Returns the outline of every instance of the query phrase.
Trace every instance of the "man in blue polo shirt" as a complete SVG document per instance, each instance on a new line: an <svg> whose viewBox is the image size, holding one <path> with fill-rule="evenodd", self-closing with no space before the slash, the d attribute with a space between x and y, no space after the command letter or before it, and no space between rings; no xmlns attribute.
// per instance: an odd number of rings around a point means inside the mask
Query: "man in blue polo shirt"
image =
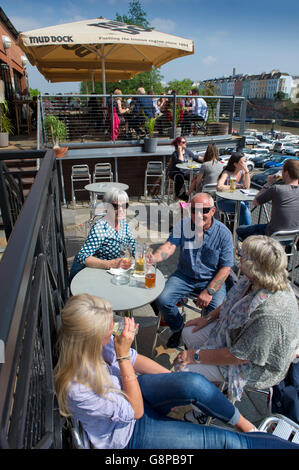
<svg viewBox="0 0 299 470"><path fill-rule="evenodd" d="M198 307L205 308L206 313L210 312L223 302L226 294L225 282L233 265L233 243L231 233L226 226L214 218L216 209L213 198L209 194L199 193L192 198L191 205L191 218L182 219L174 228L168 239L153 255L153 262L160 262L169 258L179 246L180 254L178 267L174 274L170 276L162 293L156 301L156 306L173 332L167 343L167 347L178 347L182 330L184 326L184 322L176 304L184 297L194 292L198 295L196 303Z"/></svg>

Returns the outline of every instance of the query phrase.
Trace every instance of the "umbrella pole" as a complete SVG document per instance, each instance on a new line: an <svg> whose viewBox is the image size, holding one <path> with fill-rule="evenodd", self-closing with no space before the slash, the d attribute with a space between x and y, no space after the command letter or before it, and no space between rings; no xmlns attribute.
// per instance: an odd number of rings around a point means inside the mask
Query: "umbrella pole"
<svg viewBox="0 0 299 470"><path fill-rule="evenodd" d="M104 49L104 45L102 45L101 63L102 73L102 80L103 94L106 95L106 85L105 68L105 62ZM106 106L106 97L104 97L104 106Z"/></svg>

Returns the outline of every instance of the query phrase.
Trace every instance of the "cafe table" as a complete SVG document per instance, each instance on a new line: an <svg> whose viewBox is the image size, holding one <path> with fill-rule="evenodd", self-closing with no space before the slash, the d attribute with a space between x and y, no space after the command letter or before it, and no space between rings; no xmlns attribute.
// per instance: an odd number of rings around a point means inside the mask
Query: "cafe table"
<svg viewBox="0 0 299 470"><path fill-rule="evenodd" d="M142 277L131 275L129 284L115 285L113 282L114 277L108 270L93 268L86 267L74 276L70 288L73 295L86 293L94 296L106 298L112 305L113 311L118 312L124 312L129 311L132 317L132 311L151 303L162 293L165 285L165 280L163 275L159 269L156 269L156 284L154 288L149 289L145 287L145 281L144 276Z"/></svg>
<svg viewBox="0 0 299 470"><path fill-rule="evenodd" d="M195 170L199 170L201 166L201 164L194 161L192 161L192 163L185 162L183 163L177 163L176 166L177 168L187 170L189 171L189 187L193 178L193 171Z"/></svg>
<svg viewBox="0 0 299 470"><path fill-rule="evenodd" d="M93 197L91 198L90 211L90 222L92 222L94 218L95 214L95 211L97 203L97 196L102 196L107 191L112 188L116 188L120 190L126 191L130 188L127 184L116 182L94 182L96 183L91 183L85 186L86 190L93 194Z"/></svg>
<svg viewBox="0 0 299 470"><path fill-rule="evenodd" d="M237 232L236 231L239 224L240 214L241 201L252 201L259 190L249 188L251 189L237 189L233 191L231 190L220 191L216 191L216 195L217 199L220 198L228 200L236 201L235 209L235 213L233 229L233 233L234 255L236 259L237 236Z"/></svg>

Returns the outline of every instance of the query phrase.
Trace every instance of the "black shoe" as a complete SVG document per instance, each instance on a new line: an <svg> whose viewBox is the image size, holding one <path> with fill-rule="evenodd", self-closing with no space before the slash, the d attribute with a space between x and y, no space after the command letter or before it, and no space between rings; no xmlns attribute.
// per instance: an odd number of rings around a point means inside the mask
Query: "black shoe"
<svg viewBox="0 0 299 470"><path fill-rule="evenodd" d="M167 344L167 348L175 348L179 345L182 331L181 329L180 331L173 333L168 340Z"/></svg>

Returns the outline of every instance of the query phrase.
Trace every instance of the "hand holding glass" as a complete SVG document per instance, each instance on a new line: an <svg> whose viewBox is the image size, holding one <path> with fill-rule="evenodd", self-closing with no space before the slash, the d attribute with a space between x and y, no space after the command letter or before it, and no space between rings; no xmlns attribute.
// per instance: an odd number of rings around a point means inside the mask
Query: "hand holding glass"
<svg viewBox="0 0 299 470"><path fill-rule="evenodd" d="M113 333L111 333L115 336L118 336L122 334L124 328L124 324L125 320L124 317L114 314L113 317L114 322L113 327ZM135 336L138 333L139 325L136 325L134 332Z"/></svg>

